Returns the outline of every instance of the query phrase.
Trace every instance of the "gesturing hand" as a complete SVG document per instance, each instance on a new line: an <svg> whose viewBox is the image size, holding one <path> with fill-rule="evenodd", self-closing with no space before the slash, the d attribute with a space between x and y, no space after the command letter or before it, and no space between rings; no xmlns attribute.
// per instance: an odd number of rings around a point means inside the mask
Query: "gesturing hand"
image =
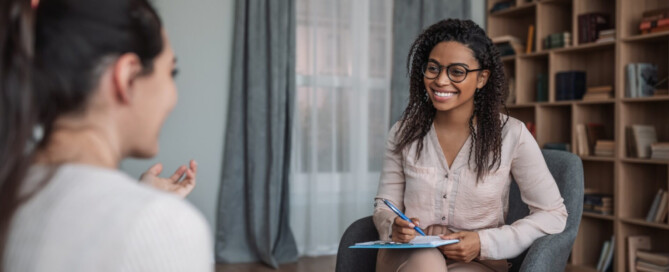
<svg viewBox="0 0 669 272"><path fill-rule="evenodd" d="M196 184L197 164L194 160L190 160L190 168L184 165L180 166L174 173L173 175L168 178L162 178L158 176L163 171L163 165L159 163L152 166L144 173L140 176L140 182L147 184L155 188L172 193L184 198L192 191ZM181 179L184 175L185 173L185 178Z"/></svg>
<svg viewBox="0 0 669 272"><path fill-rule="evenodd" d="M393 223L392 228L392 241L396 242L407 243L411 241L416 235L416 230L415 232L414 226L419 226L419 220L416 218L410 218L416 225L413 224L399 217L396 217Z"/></svg>
<svg viewBox="0 0 669 272"><path fill-rule="evenodd" d="M480 255L480 241L479 236L477 232L459 232L446 235L441 235L440 237L445 240L456 239L460 240L460 242L455 244L446 245L439 247L440 251L449 259L466 262L470 262L474 259Z"/></svg>

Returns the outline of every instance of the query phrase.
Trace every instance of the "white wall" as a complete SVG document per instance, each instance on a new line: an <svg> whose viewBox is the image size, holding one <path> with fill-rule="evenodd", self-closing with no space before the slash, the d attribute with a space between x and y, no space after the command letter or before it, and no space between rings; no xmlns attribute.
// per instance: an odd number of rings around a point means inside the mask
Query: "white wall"
<svg viewBox="0 0 669 272"><path fill-rule="evenodd" d="M160 139L160 151L157 157L150 160L138 160L130 159L123 161L120 168L136 178L155 162L162 162L165 168L162 176L169 176L179 165L186 164L190 158L197 160L199 166L196 189L187 197L205 216L213 230L216 220L216 210L222 162L222 154L229 95L234 15L234 0L201 0L195 1L173 0L153 0L161 16L178 60L177 65L179 72L176 82L179 90L179 102L163 127Z"/></svg>

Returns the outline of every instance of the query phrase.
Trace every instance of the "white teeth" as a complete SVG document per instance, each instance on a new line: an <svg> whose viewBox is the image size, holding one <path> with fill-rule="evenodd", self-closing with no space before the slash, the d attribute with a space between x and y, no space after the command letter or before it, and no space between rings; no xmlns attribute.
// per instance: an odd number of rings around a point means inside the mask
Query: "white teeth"
<svg viewBox="0 0 669 272"><path fill-rule="evenodd" d="M456 94L452 92L435 92L435 95L441 97L450 97Z"/></svg>

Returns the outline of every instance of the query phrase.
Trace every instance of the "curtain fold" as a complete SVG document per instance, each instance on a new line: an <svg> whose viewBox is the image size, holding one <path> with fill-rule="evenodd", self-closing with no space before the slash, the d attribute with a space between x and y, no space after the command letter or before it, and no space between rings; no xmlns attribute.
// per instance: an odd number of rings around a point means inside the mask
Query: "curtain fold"
<svg viewBox="0 0 669 272"><path fill-rule="evenodd" d="M275 268L281 263L297 261L297 249L295 240L289 226L289 184L291 137L295 90L295 0L237 0L234 36L232 74L221 183L218 206L215 251L217 262L227 263L260 261Z"/></svg>
<svg viewBox="0 0 669 272"><path fill-rule="evenodd" d="M390 124L391 126L400 119L401 115L406 107L409 99L409 84L408 71L406 66L407 58L411 44L424 29L441 20L449 18L469 19L471 11L471 4L469 0L394 0L393 25L393 49L392 54L393 58L391 88L391 110Z"/></svg>

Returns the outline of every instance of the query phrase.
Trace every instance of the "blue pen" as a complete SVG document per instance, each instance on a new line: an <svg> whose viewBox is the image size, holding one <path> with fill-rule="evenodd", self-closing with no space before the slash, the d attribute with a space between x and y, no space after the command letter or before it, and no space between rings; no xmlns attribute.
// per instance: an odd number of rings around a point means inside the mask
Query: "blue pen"
<svg viewBox="0 0 669 272"><path fill-rule="evenodd" d="M417 226L405 215L389 201L385 199L383 199L383 202L394 212L401 218L415 225L414 228L415 230L423 236L426 236L426 234Z"/></svg>

